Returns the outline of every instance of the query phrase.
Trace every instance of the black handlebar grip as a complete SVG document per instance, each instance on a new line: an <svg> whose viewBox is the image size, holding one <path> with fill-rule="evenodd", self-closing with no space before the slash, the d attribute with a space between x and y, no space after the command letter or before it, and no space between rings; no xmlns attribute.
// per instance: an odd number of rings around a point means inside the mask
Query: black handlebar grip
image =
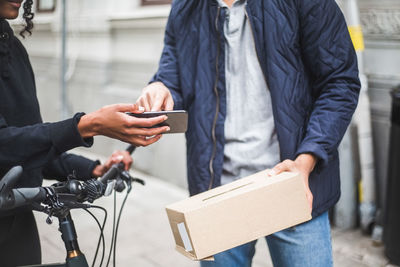
<svg viewBox="0 0 400 267"><path fill-rule="evenodd" d="M128 151L130 155L131 154L135 151L136 147L137 146L131 145L126 149L127 153Z"/></svg>
<svg viewBox="0 0 400 267"><path fill-rule="evenodd" d="M40 187L35 187L37 188L25 188L13 189L9 191L7 195L2 195L0 198L0 210L4 210L13 209L21 206L28 205L34 202L40 202L45 200L46 198L46 190Z"/></svg>
<svg viewBox="0 0 400 267"><path fill-rule="evenodd" d="M0 210L5 209L12 207L14 200L14 196L12 192L12 188L14 188L17 182L23 171L22 167L20 166L16 166L9 170L6 174L0 181Z"/></svg>
<svg viewBox="0 0 400 267"><path fill-rule="evenodd" d="M101 183L106 184L110 180L116 179L120 173L124 168L124 163L122 162L113 165L99 180ZM135 151L136 147L137 146L131 145L125 150L131 154Z"/></svg>
<svg viewBox="0 0 400 267"><path fill-rule="evenodd" d="M111 180L115 179L119 174L120 171L119 170L117 165L113 165L100 179L99 177L99 181L103 183L103 184L107 184L108 181Z"/></svg>
<svg viewBox="0 0 400 267"><path fill-rule="evenodd" d="M11 168L0 181L0 197L1 197L8 194L12 188L14 188L19 178L23 172L23 170L21 166L16 166L12 168Z"/></svg>
<svg viewBox="0 0 400 267"><path fill-rule="evenodd" d="M13 189L12 191L14 195L14 203L13 208L33 203L33 202L37 202L39 203L45 200L46 198L46 190L40 187L35 187L37 188L25 188Z"/></svg>

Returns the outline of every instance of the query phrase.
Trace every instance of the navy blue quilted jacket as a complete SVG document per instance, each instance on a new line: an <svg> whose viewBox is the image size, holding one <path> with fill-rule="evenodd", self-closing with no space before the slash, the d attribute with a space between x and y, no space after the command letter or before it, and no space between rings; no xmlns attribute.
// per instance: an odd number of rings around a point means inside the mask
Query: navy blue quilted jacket
<svg viewBox="0 0 400 267"><path fill-rule="evenodd" d="M271 94L274 118L281 152L280 159L295 159L300 153L312 153L320 159L310 177L310 188L314 196L313 209L314 217L327 210L339 199L340 193L339 166L337 148L356 108L360 85L358 77L357 61L344 18L334 0L249 0L246 9L255 41L257 54ZM189 126L186 134L187 144L187 161L189 188L192 195L219 185L222 171L224 143L224 122L226 115L226 100L223 25L225 13L214 0L178 0L173 3L165 34L164 47L158 70L152 81L162 81L172 93L176 109L186 109L189 114Z"/></svg>

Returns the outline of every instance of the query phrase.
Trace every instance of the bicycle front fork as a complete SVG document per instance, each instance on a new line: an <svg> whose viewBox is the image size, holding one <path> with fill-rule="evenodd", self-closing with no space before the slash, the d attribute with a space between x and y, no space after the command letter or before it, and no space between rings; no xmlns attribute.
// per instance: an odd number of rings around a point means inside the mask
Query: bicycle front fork
<svg viewBox="0 0 400 267"><path fill-rule="evenodd" d="M74 224L70 212L64 217L59 219L59 229L67 251L66 263L66 267L88 267L87 261L84 255L80 250L77 240L77 236Z"/></svg>
<svg viewBox="0 0 400 267"><path fill-rule="evenodd" d="M66 262L64 263L47 264L41 265L36 265L22 266L25 267L88 267L88 263L84 255L80 250L77 240L77 236L74 224L71 216L69 212L65 217L58 217L59 221L59 230L61 233L62 238L64 242L67 253Z"/></svg>

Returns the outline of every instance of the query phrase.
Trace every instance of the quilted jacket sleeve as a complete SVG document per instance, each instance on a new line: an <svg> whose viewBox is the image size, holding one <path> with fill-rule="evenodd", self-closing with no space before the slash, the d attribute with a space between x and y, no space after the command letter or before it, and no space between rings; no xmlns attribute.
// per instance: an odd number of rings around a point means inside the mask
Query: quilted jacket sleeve
<svg viewBox="0 0 400 267"><path fill-rule="evenodd" d="M159 64L159 68L157 72L152 79L151 82L159 81L163 83L170 91L172 95L174 102L174 109L183 109L182 97L180 88L179 77L179 70L178 59L176 51L176 46L175 33L173 24L175 19L177 15L176 1L174 1L171 10L168 20L165 32L164 42L164 46Z"/></svg>
<svg viewBox="0 0 400 267"><path fill-rule="evenodd" d="M350 122L357 104L360 85L358 74L357 59L343 15L334 0L298 0L300 17L301 45L303 59L313 81L312 92L314 103L307 127L305 137L299 147L296 154L307 153L312 153L318 157L323 165L327 163L331 155L337 148Z"/></svg>

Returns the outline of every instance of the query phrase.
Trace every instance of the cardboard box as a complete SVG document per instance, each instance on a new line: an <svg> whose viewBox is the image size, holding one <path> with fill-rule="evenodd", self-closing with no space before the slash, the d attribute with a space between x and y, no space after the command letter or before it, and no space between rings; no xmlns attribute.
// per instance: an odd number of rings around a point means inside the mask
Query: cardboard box
<svg viewBox="0 0 400 267"><path fill-rule="evenodd" d="M272 177L267 177L267 171L263 171L194 196L166 207L167 214L176 244L176 248L179 252L193 260L210 260L213 255L226 250L306 221L311 219L311 212L306 197L302 179L298 174L286 172Z"/></svg>

